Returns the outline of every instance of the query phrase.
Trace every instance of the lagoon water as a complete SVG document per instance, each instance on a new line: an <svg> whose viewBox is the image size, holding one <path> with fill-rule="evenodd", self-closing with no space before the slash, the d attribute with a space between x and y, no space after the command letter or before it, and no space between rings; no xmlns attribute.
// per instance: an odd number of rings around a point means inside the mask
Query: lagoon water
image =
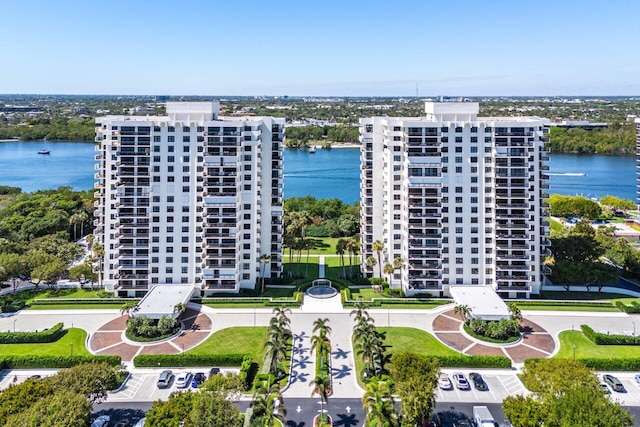
<svg viewBox="0 0 640 427"><path fill-rule="evenodd" d="M0 142L0 185L19 186L26 192L68 186L76 190L86 190L94 187L94 143L59 142L49 143L50 155L40 155L36 152L43 147L42 142ZM312 195L317 198L337 197L351 204L359 199L360 151L356 148L337 148L329 150L319 149L313 155L304 150L284 150L284 198ZM629 199L636 200L636 162L634 156L581 155L550 153L550 193L579 194L589 197L600 197L610 194Z"/></svg>

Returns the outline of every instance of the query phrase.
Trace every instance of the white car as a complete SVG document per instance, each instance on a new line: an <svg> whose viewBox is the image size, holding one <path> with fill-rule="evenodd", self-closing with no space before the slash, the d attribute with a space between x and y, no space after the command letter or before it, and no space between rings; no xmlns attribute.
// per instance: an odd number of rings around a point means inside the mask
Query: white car
<svg viewBox="0 0 640 427"><path fill-rule="evenodd" d="M459 372L457 372L453 374L453 380L456 386L459 390L470 390L470 385L464 374Z"/></svg>
<svg viewBox="0 0 640 427"><path fill-rule="evenodd" d="M187 373L183 373L179 374L176 380L176 387L179 388L187 388L191 382L192 376L193 375L189 372L185 372Z"/></svg>
<svg viewBox="0 0 640 427"><path fill-rule="evenodd" d="M98 417L92 422L91 427L102 427L107 426L110 421L110 416L106 415L102 415Z"/></svg>
<svg viewBox="0 0 640 427"><path fill-rule="evenodd" d="M438 379L438 385L440 389L445 390L449 390L453 389L453 385L449 377L446 373L441 373Z"/></svg>

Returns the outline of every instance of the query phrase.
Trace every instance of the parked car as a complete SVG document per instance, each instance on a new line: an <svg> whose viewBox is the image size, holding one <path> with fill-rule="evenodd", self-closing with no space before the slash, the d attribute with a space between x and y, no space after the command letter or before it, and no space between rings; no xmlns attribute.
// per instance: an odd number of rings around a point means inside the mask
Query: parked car
<svg viewBox="0 0 640 427"><path fill-rule="evenodd" d="M216 367L212 367L210 370L210 376L216 375L220 374L220 368Z"/></svg>
<svg viewBox="0 0 640 427"><path fill-rule="evenodd" d="M100 415L92 422L91 427L104 427L108 425L111 419L109 415Z"/></svg>
<svg viewBox="0 0 640 427"><path fill-rule="evenodd" d="M604 383L601 383L599 384L602 390L605 394L611 394L611 392L608 386Z"/></svg>
<svg viewBox="0 0 640 427"><path fill-rule="evenodd" d="M626 391L625 387L617 377L608 374L603 376L604 381L612 390L616 392L625 393Z"/></svg>
<svg viewBox="0 0 640 427"><path fill-rule="evenodd" d="M167 388L170 386L172 379L173 381L174 376L171 370L165 370L163 371L162 371L157 382L157 387L160 388Z"/></svg>
<svg viewBox="0 0 640 427"><path fill-rule="evenodd" d="M183 373L179 374L176 380L176 387L179 388L185 388L189 386L191 382L192 378L192 374L189 372L185 372L187 373Z"/></svg>
<svg viewBox="0 0 640 427"><path fill-rule="evenodd" d="M640 384L640 374L636 374L634 378L637 383Z"/></svg>
<svg viewBox="0 0 640 427"><path fill-rule="evenodd" d="M205 373L199 372L195 374L191 383L191 388L196 388L200 386L206 379Z"/></svg>
<svg viewBox="0 0 640 427"><path fill-rule="evenodd" d="M480 391L484 391L488 390L488 387L481 374L477 373L471 373L470 372L469 377L475 388Z"/></svg>
<svg viewBox="0 0 640 427"><path fill-rule="evenodd" d="M117 422L114 426L115 427L131 427L131 425L130 421L125 419L126 420L121 420Z"/></svg>
<svg viewBox="0 0 640 427"><path fill-rule="evenodd" d="M133 426L136 427L144 427L146 422L146 417L141 419Z"/></svg>
<svg viewBox="0 0 640 427"><path fill-rule="evenodd" d="M33 379L38 379L38 380L42 379L42 376L37 374L33 375L32 375L27 378L28 380Z"/></svg>
<svg viewBox="0 0 640 427"><path fill-rule="evenodd" d="M439 388L445 390L449 390L453 389L453 385L449 377L446 373L441 373L438 379L438 384Z"/></svg>
<svg viewBox="0 0 640 427"><path fill-rule="evenodd" d="M453 383L454 381L456 387L460 390L470 390L470 386L468 381L463 373L457 372L453 374Z"/></svg>

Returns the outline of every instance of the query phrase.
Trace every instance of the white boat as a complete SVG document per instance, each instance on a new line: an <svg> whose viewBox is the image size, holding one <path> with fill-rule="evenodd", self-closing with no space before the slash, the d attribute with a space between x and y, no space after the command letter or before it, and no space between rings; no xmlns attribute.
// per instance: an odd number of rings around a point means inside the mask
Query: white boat
<svg viewBox="0 0 640 427"><path fill-rule="evenodd" d="M44 148L38 151L38 154L45 155L50 155L51 152L50 151L47 146L47 142L45 138L44 143Z"/></svg>
<svg viewBox="0 0 640 427"><path fill-rule="evenodd" d="M309 150L308 148L309 153L315 153L316 151L316 145L312 144L314 145L309 146Z"/></svg>

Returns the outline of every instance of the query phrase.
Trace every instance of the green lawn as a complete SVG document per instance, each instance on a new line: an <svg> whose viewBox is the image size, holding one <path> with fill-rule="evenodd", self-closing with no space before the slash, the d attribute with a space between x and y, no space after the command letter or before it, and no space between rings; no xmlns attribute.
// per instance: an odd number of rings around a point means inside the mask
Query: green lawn
<svg viewBox="0 0 640 427"><path fill-rule="evenodd" d="M640 346L597 345L587 339L581 331L564 331L559 334L560 350L554 357L561 358L573 358L573 347L575 344L575 358L636 358L640 357Z"/></svg>
<svg viewBox="0 0 640 427"><path fill-rule="evenodd" d="M631 297L622 294L601 292L597 292L597 287L593 292L579 291L572 291L568 292L562 291L542 291L539 299L568 300L603 300L626 299Z"/></svg>
<svg viewBox="0 0 640 427"><path fill-rule="evenodd" d="M555 232L562 232L563 228L563 225L559 222L551 218L548 218L548 220L550 224L550 229Z"/></svg>
<svg viewBox="0 0 640 427"><path fill-rule="evenodd" d="M215 333L202 343L194 348L185 352L193 354L214 354L237 353L250 354L253 356L253 360L261 365L264 359L265 351L264 345L267 338L267 327L231 327L219 331Z"/></svg>
<svg viewBox="0 0 640 427"><path fill-rule="evenodd" d="M57 341L52 343L26 344L3 344L1 354L5 356L66 356L71 355L72 350L74 355L91 356L85 345L87 335L84 330L77 328L69 328L64 336Z"/></svg>
<svg viewBox="0 0 640 427"><path fill-rule="evenodd" d="M47 305L47 304L27 306L25 309L34 310L70 310L93 309L91 310L100 309L121 309L124 303L111 303L95 304L87 303L85 304L55 304Z"/></svg>
<svg viewBox="0 0 640 427"><path fill-rule="evenodd" d="M382 333L386 334L384 341L384 345L389 354L396 352L412 352L429 356L450 356L459 355L458 352L443 344L435 338L432 334L415 328L401 327L378 327L377 330Z"/></svg>
<svg viewBox="0 0 640 427"><path fill-rule="evenodd" d="M292 272L294 275L297 271L299 274L304 276L307 271L309 279L314 279L318 278L319 270L319 260L318 256L310 256L308 260L308 266L307 263L307 258L305 253L300 259L299 265L297 256L293 256L293 262L291 262L287 253L287 256L283 256L283 271L288 272Z"/></svg>
<svg viewBox="0 0 640 427"><path fill-rule="evenodd" d="M26 300L26 304L30 304L34 299L51 298L77 298L81 299L94 298L100 298L99 293L102 290L95 290L75 288L66 289L52 290L46 289L34 295L30 295L30 297Z"/></svg>
<svg viewBox="0 0 640 427"><path fill-rule="evenodd" d="M604 305L600 307L601 306L586 306L582 305L560 304L553 304L551 303L542 305L530 304L523 302L518 301L517 304L518 308L522 310L556 311L573 311L596 312L620 312L617 308L613 306Z"/></svg>
<svg viewBox="0 0 640 427"><path fill-rule="evenodd" d="M311 237L306 240L311 240L314 244L314 248L312 248L310 254L325 255L336 255L336 247L337 243L340 238L331 238L327 237L323 238L317 238Z"/></svg>

